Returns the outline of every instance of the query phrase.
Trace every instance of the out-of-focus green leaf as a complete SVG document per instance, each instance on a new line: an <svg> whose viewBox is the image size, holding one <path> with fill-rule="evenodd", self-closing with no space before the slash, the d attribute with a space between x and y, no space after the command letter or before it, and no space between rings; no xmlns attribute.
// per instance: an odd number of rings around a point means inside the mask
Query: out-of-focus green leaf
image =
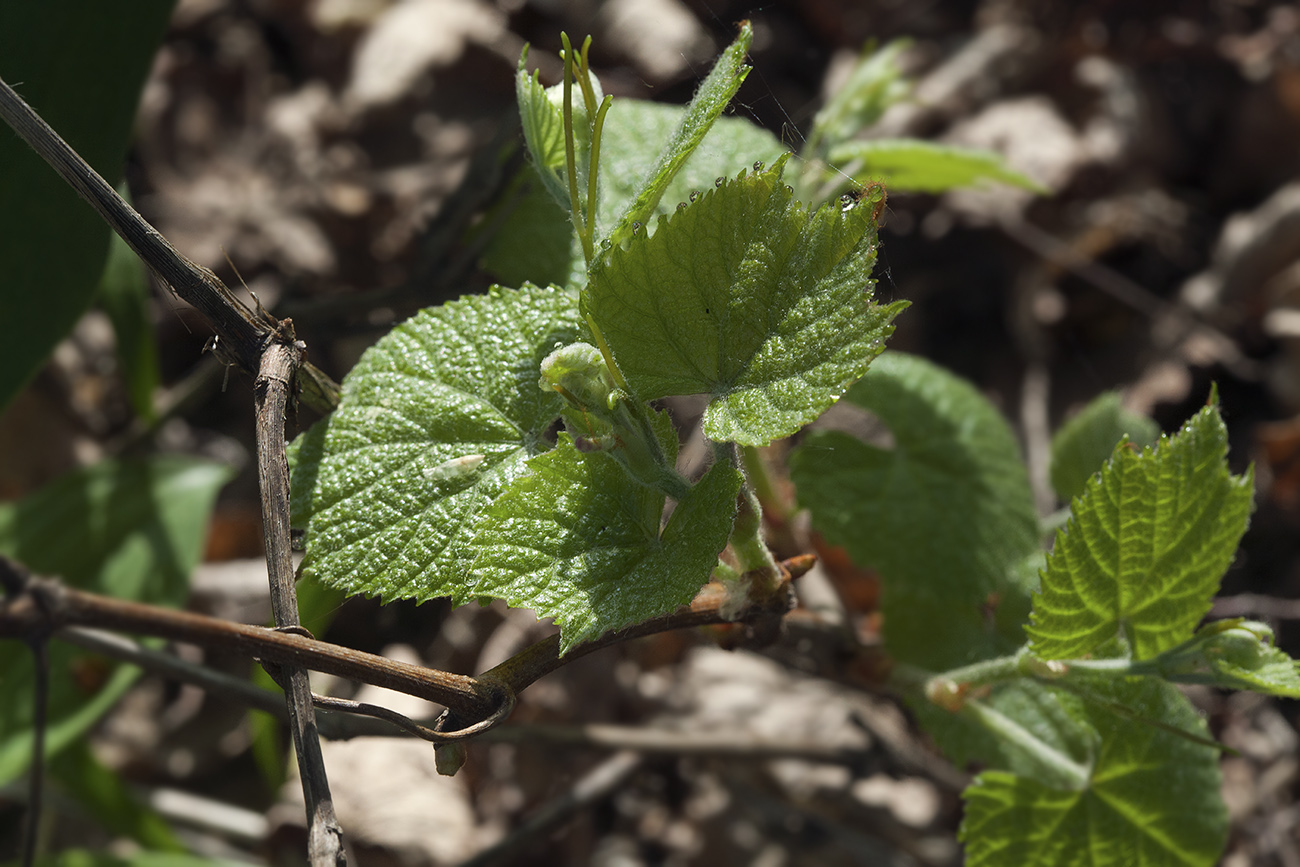
<svg viewBox="0 0 1300 867"><path fill-rule="evenodd" d="M0 76L18 91L111 184L120 178L138 97L171 13L173 0L143 0L126 4L46 0L0 3ZM0 190L4 190L4 207L0 211L0 273L4 273L4 289L0 293L0 409L8 404L90 305L104 266L110 229L21 139L6 129L0 137Z"/></svg>
<svg viewBox="0 0 1300 867"><path fill-rule="evenodd" d="M83 850L67 850L56 855L38 858L35 863L39 867L249 867L248 862L224 859L215 859L175 852L140 851L126 856Z"/></svg>
<svg viewBox="0 0 1300 867"><path fill-rule="evenodd" d="M847 80L816 115L805 154L816 157L821 143L847 141L878 120L890 106L902 100L910 90L910 84L904 79L898 62L901 54L909 45L909 41L899 39L875 50L868 44Z"/></svg>
<svg viewBox="0 0 1300 867"><path fill-rule="evenodd" d="M84 739L77 741L52 759L49 770L51 776L81 804L92 817L113 834L130 838L145 848L167 852L185 852L184 848L164 818L141 802L119 775L99 762Z"/></svg>
<svg viewBox="0 0 1300 867"><path fill-rule="evenodd" d="M1177 433L1138 453L1121 444L1100 473L1088 480L1084 494L1075 501L1068 525L1059 533L1042 575L1041 591L1034 596L1030 633L1033 651L1045 659L1081 658L1122 634L1129 642L1135 660L1147 659L1186 640L1207 611L1246 528L1252 508L1253 473L1231 476L1226 463L1227 433L1216 407L1205 407Z"/></svg>
<svg viewBox="0 0 1300 867"><path fill-rule="evenodd" d="M862 181L883 181L889 190L936 193L989 181L1004 183L1042 194L1051 192L1023 174L1007 167L1002 156L992 152L940 145L932 142L909 139L879 139L844 142L831 147L828 158L834 164L851 169L853 176ZM853 169L851 164L863 164L861 169Z"/></svg>
<svg viewBox="0 0 1300 867"><path fill-rule="evenodd" d="M35 574L56 575L69 585L120 598L176 606L187 598L189 577L200 557L211 508L219 488L231 477L226 467L189 458L161 457L146 460L108 461L69 475L17 503L0 505L0 552L26 564ZM56 642L50 646L51 674L47 754L54 754L76 738L118 699L136 675L127 667L103 667L84 651ZM0 781L12 780L28 766L32 747L32 671L30 653L17 642L0 643L0 676L4 679L6 700L0 703Z"/></svg>
<svg viewBox="0 0 1300 867"><path fill-rule="evenodd" d="M812 432L793 455L790 464L801 502L811 508L814 526L832 542L846 547L855 562L881 572L885 638L891 653L901 660L937 671L1010 652L1024 640L1020 629L1028 592L1022 565L1040 544L1032 494L1016 440L1002 415L972 385L920 358L885 352L845 398L877 414L893 433L894 447L882 450L839 431ZM1007 606L1021 615L1002 619L994 611Z"/></svg>
<svg viewBox="0 0 1300 867"><path fill-rule="evenodd" d="M99 285L99 300L112 323L115 333L118 358L132 406L138 416L147 421L154 420L153 393L160 381L157 344L153 332L150 303L150 286L144 265L119 236L113 234L110 239L109 253ZM125 187L120 187L119 192L126 196Z"/></svg>
<svg viewBox="0 0 1300 867"><path fill-rule="evenodd" d="M1063 425L1053 438L1051 446L1050 477L1053 488L1061 499L1067 503L1083 493L1087 481L1111 456L1117 443L1125 436L1138 449L1155 444L1160 434L1159 426L1150 418L1124 409L1118 392L1107 392L1094 399L1081 411Z"/></svg>

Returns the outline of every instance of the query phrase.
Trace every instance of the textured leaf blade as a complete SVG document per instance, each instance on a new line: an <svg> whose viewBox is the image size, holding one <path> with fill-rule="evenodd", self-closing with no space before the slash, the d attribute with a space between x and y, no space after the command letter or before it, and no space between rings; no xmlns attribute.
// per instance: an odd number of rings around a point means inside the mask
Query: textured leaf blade
<svg viewBox="0 0 1300 867"><path fill-rule="evenodd" d="M846 142L832 147L829 153L829 160L838 165L860 163L864 168L852 171L856 178L883 180L891 190L936 193L986 182L1000 182L1039 193L1050 192L1023 174L1007 167L1002 156L993 152L946 146L927 141L910 139L882 139Z"/></svg>
<svg viewBox="0 0 1300 867"><path fill-rule="evenodd" d="M148 460L107 461L68 475L16 503L0 505L0 552L19 560L38 574L58 576L65 584L119 598L172 606L180 605L188 595L190 574L200 558L210 513L218 491L231 475L224 466L187 458L161 457ZM138 670L124 665L113 668L103 684L92 690L83 689L68 675L88 654L72 646L55 641L49 648L51 671L47 755L53 755L80 736L118 700L138 675ZM4 682L7 699L0 703L0 782L10 781L27 767L32 753L32 671L29 651L15 642L0 644L0 679Z"/></svg>
<svg viewBox="0 0 1300 867"><path fill-rule="evenodd" d="M629 385L640 399L705 392L714 396L704 418L705 433L713 439L757 445L791 434L816 417L865 371L892 330L892 319L904 305L877 306L870 301L871 273L876 254L876 226L870 201L853 208L823 207L810 217L781 180L784 159L767 172L741 173L660 222L653 236L626 249L616 248L583 294L583 310L595 322Z"/></svg>
<svg viewBox="0 0 1300 867"><path fill-rule="evenodd" d="M1151 725L1114 714L1092 704L1088 712L1097 734L1098 751L1085 789L1078 791L1053 789L1033 779L999 771L986 771L965 791L966 813L960 833L970 867L1201 867L1216 864L1227 839L1227 814L1219 794L1220 784L1217 750ZM1103 698L1124 705L1146 719L1156 719L1205 739L1205 723L1175 686L1152 679L1130 679L1113 683Z"/></svg>
<svg viewBox="0 0 1300 867"><path fill-rule="evenodd" d="M1047 659L1082 657L1124 631L1136 659L1146 659L1187 639L1207 611L1246 527L1252 507L1253 473L1231 476L1226 464L1227 434L1216 407L1205 407L1178 434L1138 453L1121 444L1098 476L1088 480L1083 498L1076 500L1068 526L1059 532L1043 573L1040 592L1033 599L1032 623L1027 628L1034 652Z"/></svg>
<svg viewBox="0 0 1300 867"><path fill-rule="evenodd" d="M630 236L635 222L646 223L654 212L664 192L676 174L687 161L739 89L750 68L744 61L754 35L749 21L743 21L736 39L718 59L681 117L680 123L665 143L656 162L607 237L611 245L617 245Z"/></svg>
<svg viewBox="0 0 1300 867"><path fill-rule="evenodd" d="M705 583L730 533L741 477L735 469L717 464L678 504L667 526L659 532L665 496L632 480L614 459L604 452L581 453L564 434L559 448L529 461L530 474L518 480L486 513L477 526L473 545L478 553L474 566L479 593L506 599L508 604L536 609L540 616L554 616L561 629L561 652L614 629L664 613L689 602Z"/></svg>
<svg viewBox="0 0 1300 867"><path fill-rule="evenodd" d="M890 352L881 356L845 399L874 412L891 429L896 445L887 451L840 432L812 432L790 458L800 502L811 508L814 525L831 542L845 546L856 563L877 569L882 577L885 638L893 656L936 671L1009 651L1022 641L1017 617L1007 618L1001 633L988 607L1025 609L1027 592L1017 567L1038 547L1037 524L1030 487L1014 435L997 410L967 382L920 358Z"/></svg>
<svg viewBox="0 0 1300 867"><path fill-rule="evenodd" d="M1124 409L1118 392L1107 392L1097 397L1075 416L1064 424L1053 438L1051 446L1050 477L1053 488L1061 499L1066 502L1083 493L1087 481L1110 457L1117 443L1125 436L1138 448L1154 445L1160 434L1159 426L1150 418Z"/></svg>
<svg viewBox="0 0 1300 867"><path fill-rule="evenodd" d="M520 290L497 289L424 311L398 327L368 351L345 380L339 409L294 442L294 523L307 529L303 573L349 591L390 599L447 596L463 601L473 596L466 586L466 572L473 558L463 551L474 517L525 470L524 461L546 448L544 433L563 408L560 397L537 387L539 363L559 343L573 342L579 332L572 296L561 290L526 287Z"/></svg>

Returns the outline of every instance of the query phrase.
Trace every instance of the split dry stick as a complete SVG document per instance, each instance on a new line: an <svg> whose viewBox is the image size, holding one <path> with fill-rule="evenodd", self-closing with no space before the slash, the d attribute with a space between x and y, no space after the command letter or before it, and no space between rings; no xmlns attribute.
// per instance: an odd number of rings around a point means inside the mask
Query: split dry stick
<svg viewBox="0 0 1300 867"><path fill-rule="evenodd" d="M301 362L302 344L277 342L268 346L262 356L259 373L255 383L257 451L264 538L274 622L278 630L301 630L290 545L289 508L290 489L285 440L285 419L290 396L291 381ZM307 668L291 666L278 669L284 691L307 813L309 860L314 867L343 866L347 863L342 831L334 810L319 740Z"/></svg>

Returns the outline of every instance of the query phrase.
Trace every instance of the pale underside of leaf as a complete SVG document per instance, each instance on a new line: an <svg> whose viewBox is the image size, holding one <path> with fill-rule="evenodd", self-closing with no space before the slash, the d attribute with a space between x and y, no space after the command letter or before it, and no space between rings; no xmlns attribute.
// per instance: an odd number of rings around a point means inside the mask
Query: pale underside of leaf
<svg viewBox="0 0 1300 867"><path fill-rule="evenodd" d="M1140 721L1123 718L1093 704L1088 712L1098 733L1099 750L1086 787L1078 792L1051 788L1035 780L999 771L984 772L965 792L966 812L961 831L970 867L1207 867L1216 863L1226 840L1227 816L1219 792L1218 755L1214 749ZM1158 680L1132 680L1116 682L1104 698L1123 704L1145 718L1159 720L1204 738L1205 724L1176 687Z"/></svg>

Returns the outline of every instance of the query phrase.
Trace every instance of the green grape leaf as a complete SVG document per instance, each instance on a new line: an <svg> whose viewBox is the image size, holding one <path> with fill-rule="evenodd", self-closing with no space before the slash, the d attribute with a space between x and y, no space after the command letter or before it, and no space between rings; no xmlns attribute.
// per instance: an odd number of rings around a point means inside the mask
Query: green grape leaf
<svg viewBox="0 0 1300 867"><path fill-rule="evenodd" d="M891 191L938 193L987 181L1004 183L1042 194L1051 192L1023 174L1007 167L1002 156L992 152L940 145L922 140L904 139L881 139L876 140L844 142L830 147L828 161L846 168L859 180L882 180ZM852 164L862 164L862 169L854 168Z"/></svg>
<svg viewBox="0 0 1300 867"><path fill-rule="evenodd" d="M869 44L846 81L816 115L805 153L816 154L820 142L845 142L878 121L887 109L904 98L910 89L910 84L903 77L899 62L900 55L910 44L909 40L897 39L874 51Z"/></svg>
<svg viewBox="0 0 1300 867"><path fill-rule="evenodd" d="M1159 426L1147 416L1124 409L1118 392L1107 392L1092 400L1084 409L1063 425L1053 438L1051 446L1050 473L1051 484L1059 497L1066 503L1083 493L1087 481L1110 457L1117 443L1125 436L1139 448L1155 444L1160 434Z"/></svg>
<svg viewBox="0 0 1300 867"><path fill-rule="evenodd" d="M513 286L526 281L582 287L587 279L583 254L569 219L567 198L562 207L544 188L533 164L522 171L520 180L528 186L515 202L514 186L504 197L503 207L515 207L499 225L485 249L483 265L502 282ZM601 143L601 182L599 188L598 226L609 226L627 209L669 138L681 124L686 108L632 99L615 99L606 116ZM756 161L773 161L788 150L770 133L741 118L719 117L704 139L672 179L654 209L654 214L667 214L693 192L708 189L720 178ZM493 223L490 213L483 224Z"/></svg>
<svg viewBox="0 0 1300 867"><path fill-rule="evenodd" d="M471 296L416 314L369 349L344 381L339 409L297 439L291 448L294 522L306 528L304 574L348 591L393 599L450 596L463 603L474 595L466 580L472 558L464 550L475 515L525 470L525 460L547 449L546 431L564 407L561 397L538 388L539 362L558 344L570 343L579 335L573 296L565 291L527 286L519 290L495 288L486 296Z"/></svg>
<svg viewBox="0 0 1300 867"><path fill-rule="evenodd" d="M1208 867L1216 863L1226 842L1228 819L1221 797L1217 750L1143 721L1156 720L1202 739L1207 737L1204 721L1175 686L1155 679L1131 678L1097 686L1097 697L1129 708L1139 719L1118 715L1097 704L1087 704L1098 747L1084 788L1076 790L1053 788L1033 778L1000 771L985 771L965 790L966 812L960 833L970 867Z"/></svg>
<svg viewBox="0 0 1300 867"><path fill-rule="evenodd" d="M1045 749L1054 751L1070 761L1082 764L1087 762L1095 751L1095 733L1090 725L1081 700L1071 694L1027 678L1023 678L992 685L990 694L981 700L984 706L1016 723ZM955 766L966 767L974 762L983 768L1009 771L1022 776L1041 777L1045 770L1036 753L1013 739L998 736L967 710L955 713L922 698L910 697L908 703L921 726Z"/></svg>
<svg viewBox="0 0 1300 867"><path fill-rule="evenodd" d="M759 446L792 433L821 414L867 368L892 330L892 320L905 304L880 306L870 302L871 272L876 256L875 201L847 208L826 206L810 216L781 181L784 158L768 171L742 174L707 192L669 218L661 218L653 237L613 251L606 265L593 275L581 302L633 392L641 399L706 392L713 398L705 414L704 429L709 438Z"/></svg>
<svg viewBox="0 0 1300 867"><path fill-rule="evenodd" d="M1216 407L1202 409L1173 437L1162 436L1158 444L1139 453L1121 443L1099 475L1090 479L1065 528L1059 531L1042 575L1040 592L1034 597L1029 632L1034 652L1045 659L1082 657L1122 633L1127 638L1135 659L1147 659L1187 639L1206 613L1246 528L1252 507L1253 472L1231 476L1226 463L1227 433Z"/></svg>
<svg viewBox="0 0 1300 867"><path fill-rule="evenodd" d="M751 68L744 61L753 37L752 27L748 21L743 21L736 39L721 55L681 116L680 123L664 144L656 162L643 181L602 245L618 246L631 235L635 223L647 223L669 184L699 145L740 87Z"/></svg>
<svg viewBox="0 0 1300 867"><path fill-rule="evenodd" d="M147 460L106 461L63 477L19 502L0 504L0 552L22 562L36 574L57 576L67 585L115 597L177 607L188 597L190 573L199 561L213 503L221 486L232 476L227 468L204 461L175 457L158 457ZM51 678L46 749L50 757L77 739L124 694L139 673L134 667L118 666L105 669L103 682L92 687L81 686L68 674L75 670L96 670L86 651L55 641L49 648ZM32 751L32 666L27 648L15 642L0 643L0 678L5 684L6 701L0 702L0 783L8 782L26 770Z"/></svg>
<svg viewBox="0 0 1300 867"><path fill-rule="evenodd" d="M937 671L1009 652L1023 641L1018 621L1001 622L995 611L1003 606L1023 606L1028 590L1021 564L1039 547L1032 493L1015 437L998 411L972 385L920 358L889 352L879 357L865 377L850 390L845 399L872 411L891 429L895 446L886 450L837 431L814 431L791 456L791 472L801 503L810 507L814 526L832 543L844 546L855 562L878 570L882 578L885 639L892 656Z"/></svg>
<svg viewBox="0 0 1300 867"><path fill-rule="evenodd" d="M475 529L477 591L555 618L561 630L561 652L615 629L671 611L690 601L706 581L731 531L742 476L732 467L716 464L678 504L664 530L660 531L664 494L635 482L615 459L605 452L579 453L566 433L559 447L528 462L530 474L516 481L484 514Z"/></svg>

